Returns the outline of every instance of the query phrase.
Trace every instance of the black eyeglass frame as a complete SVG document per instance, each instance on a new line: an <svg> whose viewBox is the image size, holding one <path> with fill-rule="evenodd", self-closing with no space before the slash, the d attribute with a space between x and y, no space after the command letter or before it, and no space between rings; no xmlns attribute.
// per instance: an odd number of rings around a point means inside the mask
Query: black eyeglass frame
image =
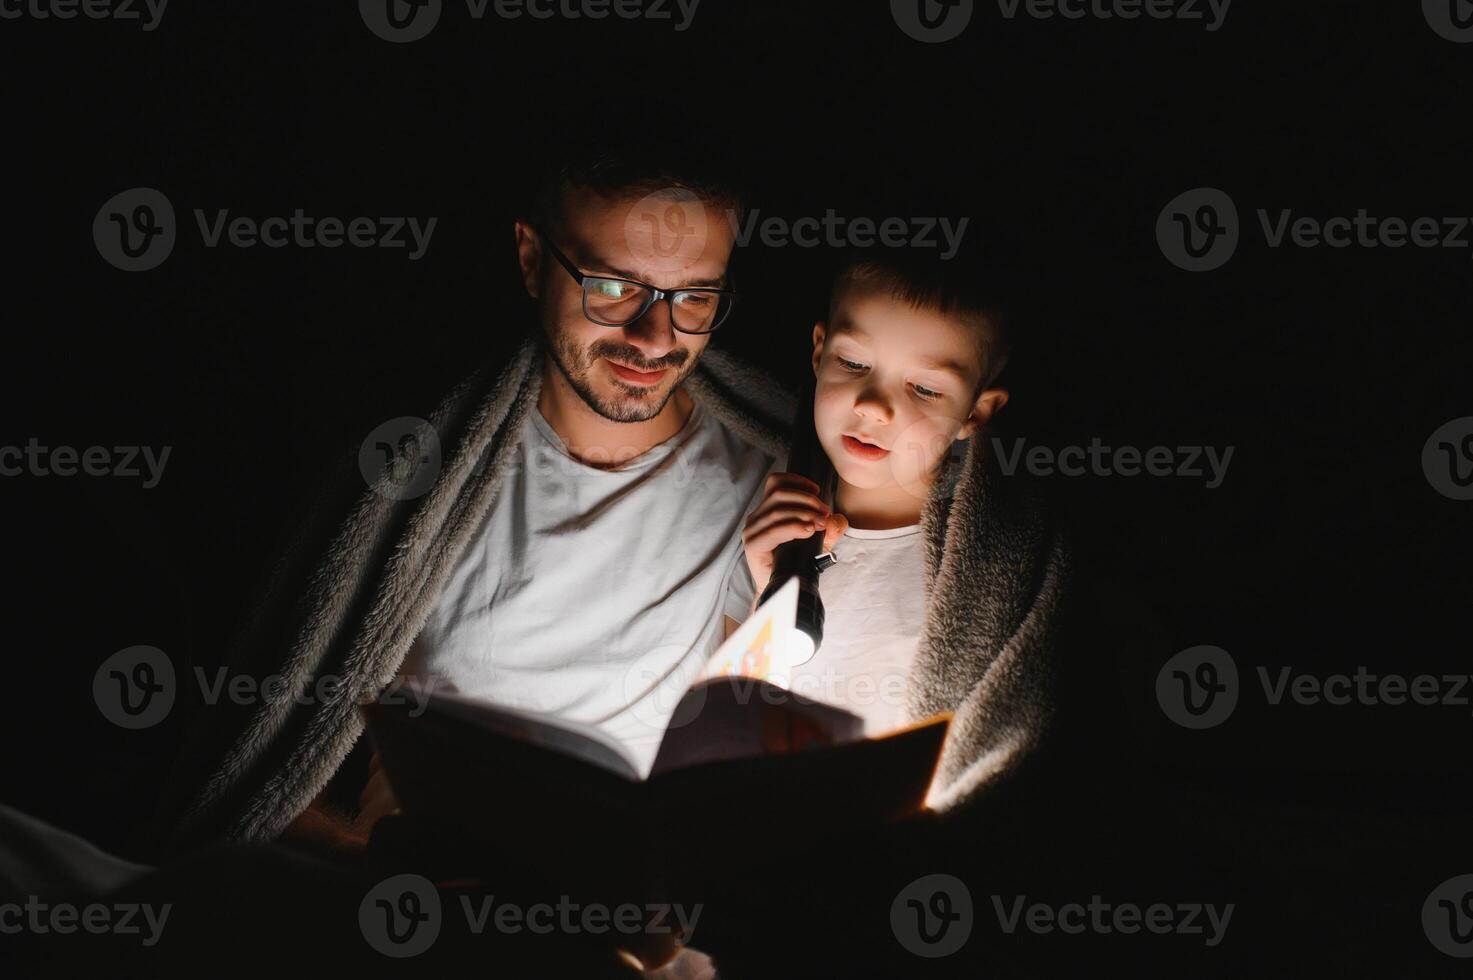
<svg viewBox="0 0 1473 980"><path fill-rule="evenodd" d="M707 335L713 333L728 320L741 294L733 290L708 287L685 287L669 290L662 290L648 283L614 276L584 274L540 229L536 229L541 240L553 256L583 290L583 313L589 321L601 326L622 327L638 322L657 302L664 300L669 304L671 325L676 331L690 335ZM646 300L636 315L622 323L610 323L595 318L589 311L590 282L618 282L638 287L646 292ZM692 293L718 296L718 307L722 300L726 301L724 312L720 312L720 317L708 330L691 330L680 327L676 321L675 300L678 295Z"/></svg>

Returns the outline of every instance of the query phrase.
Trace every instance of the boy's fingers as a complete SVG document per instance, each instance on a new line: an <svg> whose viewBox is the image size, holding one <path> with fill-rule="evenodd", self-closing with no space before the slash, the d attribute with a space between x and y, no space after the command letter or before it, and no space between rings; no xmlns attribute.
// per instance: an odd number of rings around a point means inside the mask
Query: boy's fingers
<svg viewBox="0 0 1473 980"><path fill-rule="evenodd" d="M848 520L841 514L835 513L830 515L825 523L824 538L822 550L826 552L831 550L848 528Z"/></svg>
<svg viewBox="0 0 1473 980"><path fill-rule="evenodd" d="M828 513L817 508L799 504L773 504L753 511L747 521L746 535L759 532L780 520L805 520L815 526L815 531L828 520Z"/></svg>
<svg viewBox="0 0 1473 980"><path fill-rule="evenodd" d="M770 473L766 480L765 489L769 492L776 488L782 487L801 490L816 494L819 490L818 485L810 479L799 474L784 472Z"/></svg>
<svg viewBox="0 0 1473 980"><path fill-rule="evenodd" d="M814 494L804 490L789 488L779 488L768 492L758 509L776 504L785 504L796 505L820 510L826 512L830 509L821 499Z"/></svg>
<svg viewBox="0 0 1473 980"><path fill-rule="evenodd" d="M746 542L748 546L760 551L767 552L788 541L811 536L813 530L805 520L789 519L774 524L751 536Z"/></svg>
<svg viewBox="0 0 1473 980"><path fill-rule="evenodd" d="M826 515L812 510L789 506L772 508L760 513L754 513L748 521L743 533L743 541L750 543L754 537L761 534L771 527L780 523L791 522L804 525L810 534L826 525Z"/></svg>

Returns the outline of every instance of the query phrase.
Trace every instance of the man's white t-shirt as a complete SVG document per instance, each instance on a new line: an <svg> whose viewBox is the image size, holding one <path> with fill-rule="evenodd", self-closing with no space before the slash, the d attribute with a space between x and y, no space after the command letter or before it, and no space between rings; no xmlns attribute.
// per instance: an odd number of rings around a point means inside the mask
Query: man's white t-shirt
<svg viewBox="0 0 1473 980"><path fill-rule="evenodd" d="M747 512L758 503L772 458L745 443L698 403L680 433L617 468L601 469L577 461L535 406L524 425L515 458L477 534L468 547L408 655L403 672L500 704L595 725L628 746L647 772L677 701L723 639L723 614L744 619L753 600L751 578L732 574L745 566L740 536Z"/></svg>
<svg viewBox="0 0 1473 980"><path fill-rule="evenodd" d="M879 735L905 724L904 709L909 676L913 667L926 614L925 568L922 529L920 524L890 530L849 529L832 548L836 561L820 574L819 589L825 610L824 639L810 661L793 669L789 686L793 692L849 710L864 719L866 735Z"/></svg>

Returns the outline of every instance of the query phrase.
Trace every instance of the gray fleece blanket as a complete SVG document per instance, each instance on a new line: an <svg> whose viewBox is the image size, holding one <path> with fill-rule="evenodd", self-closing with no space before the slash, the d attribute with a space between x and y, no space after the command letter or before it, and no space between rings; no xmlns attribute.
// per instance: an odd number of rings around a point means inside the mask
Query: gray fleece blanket
<svg viewBox="0 0 1473 980"><path fill-rule="evenodd" d="M527 416L538 400L543 354L539 341L529 338L499 372L488 366L457 387L429 420L441 441L441 469L427 494L401 501L389 487L358 487L346 508L330 498L306 519L228 651L232 672L256 679L280 674L285 692L310 691L321 677L343 678L349 691L378 690L391 682L495 496ZM929 573L927 619L909 688L907 713L913 720L952 710L954 717L929 803L936 810L954 810L1019 763L1045 735L1052 713L1052 657L1068 565L1063 536L1010 478L1003 478L980 430L960 458L952 457L924 508L923 525ZM175 847L216 840L265 841L278 837L327 785L364 731L355 697L284 697L248 706L214 705L200 712L161 809L162 831ZM764 374L717 350L708 350L686 383L686 390L735 433L776 459L784 459L795 399Z"/></svg>

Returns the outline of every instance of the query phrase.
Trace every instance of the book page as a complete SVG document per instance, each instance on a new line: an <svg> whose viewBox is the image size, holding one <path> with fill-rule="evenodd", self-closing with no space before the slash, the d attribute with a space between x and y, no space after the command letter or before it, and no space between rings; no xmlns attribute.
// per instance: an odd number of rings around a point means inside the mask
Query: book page
<svg viewBox="0 0 1473 980"><path fill-rule="evenodd" d="M649 775L713 761L778 754L845 743L863 737L863 720L847 711L787 691L792 665L802 659L798 651L811 645L796 637L798 582L791 578L723 643L676 706Z"/></svg>
<svg viewBox="0 0 1473 980"><path fill-rule="evenodd" d="M638 768L628 752L618 741L597 727L549 715L523 711L454 693L437 691L416 682L411 682L416 703L426 705L427 711L466 722L480 729L568 755L633 780L641 779Z"/></svg>
<svg viewBox="0 0 1473 980"><path fill-rule="evenodd" d="M713 677L740 676L759 679L786 688L793 663L791 637L796 619L798 582L791 578L773 597L759 607L717 650L692 685L692 690L703 681Z"/></svg>
<svg viewBox="0 0 1473 980"><path fill-rule="evenodd" d="M845 710L808 699L759 678L743 676L715 676L697 683L680 702L669 724L650 773L651 777L680 768L716 761L785 754L849 743L863 738L863 719Z"/></svg>
<svg viewBox="0 0 1473 980"><path fill-rule="evenodd" d="M704 894L726 871L711 857L768 841L851 839L877 832L887 824L924 811L951 716L941 715L882 736L806 751L729 760L681 768L651 776L652 810L677 888L688 894Z"/></svg>

